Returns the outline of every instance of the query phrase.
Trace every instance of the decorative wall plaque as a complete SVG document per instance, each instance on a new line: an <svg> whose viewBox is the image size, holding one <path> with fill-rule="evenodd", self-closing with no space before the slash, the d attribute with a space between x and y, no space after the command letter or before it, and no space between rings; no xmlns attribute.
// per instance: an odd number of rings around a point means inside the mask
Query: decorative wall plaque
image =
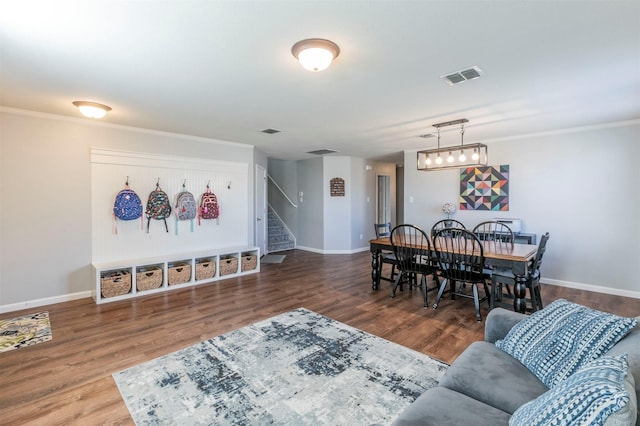
<svg viewBox="0 0 640 426"><path fill-rule="evenodd" d="M331 179L330 184L330 195L333 196L345 196L345 183L344 179L336 177L336 178Z"/></svg>
<svg viewBox="0 0 640 426"><path fill-rule="evenodd" d="M497 167L488 166L484 167L470 167L460 169L460 210L479 210L502 211L509 211L509 165L501 165Z"/></svg>

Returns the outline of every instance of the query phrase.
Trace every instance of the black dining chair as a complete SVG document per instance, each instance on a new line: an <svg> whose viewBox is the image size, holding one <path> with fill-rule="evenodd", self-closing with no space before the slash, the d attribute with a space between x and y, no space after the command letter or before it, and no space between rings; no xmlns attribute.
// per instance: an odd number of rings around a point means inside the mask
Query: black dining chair
<svg viewBox="0 0 640 426"><path fill-rule="evenodd" d="M513 245L514 241L514 235L510 227L502 222L494 221L486 221L478 224L473 228L473 233L482 241L489 241L499 243L507 243Z"/></svg>
<svg viewBox="0 0 640 426"><path fill-rule="evenodd" d="M490 293L484 273L484 255L482 243L473 232L466 230L458 230L453 236L445 228L435 233L433 240L433 245L443 279L433 308L436 310L448 284L452 299L458 296L474 299L476 319L481 322L480 303L489 299ZM483 284L485 296L480 298L477 284ZM471 294L468 293L467 283L471 289Z"/></svg>
<svg viewBox="0 0 640 426"><path fill-rule="evenodd" d="M398 273L395 279L393 289L390 297L394 298L398 288L403 289L403 283L407 282L411 288L416 285L418 275L421 275L420 286L423 293L424 307L428 307L428 292L437 290L439 287L439 281L437 273L437 269L434 263L429 239L423 230L413 225L405 224L396 226L391 232L390 241L397 261ZM436 285L430 288L427 287L427 276L431 274Z"/></svg>
<svg viewBox="0 0 640 426"><path fill-rule="evenodd" d="M380 254L380 264L379 268L380 278L387 281L393 282L395 278L397 265L397 260L393 251L383 250ZM391 222L385 223L375 223L374 227L376 238L389 238L391 234ZM391 265L391 272L389 277L382 276L382 268L385 263Z"/></svg>
<svg viewBox="0 0 640 426"><path fill-rule="evenodd" d="M437 231L444 229L450 230L450 233L455 233L455 230L460 229L466 229L465 225L457 220L451 219L445 219L437 221L432 227L431 230L431 236L433 237Z"/></svg>
<svg viewBox="0 0 640 426"><path fill-rule="evenodd" d="M525 310L531 312L535 312L543 307L540 283L540 271L543 257L550 234L547 232L542 236L534 259L529 268L528 274L526 277L526 286L529 296L524 302L528 304ZM497 306L506 307L513 309L513 304L502 303L504 297L512 297L510 289L507 295L503 295L503 286L508 289L515 285L515 276L510 270L501 270L496 272L492 275L491 284L491 294L490 309Z"/></svg>

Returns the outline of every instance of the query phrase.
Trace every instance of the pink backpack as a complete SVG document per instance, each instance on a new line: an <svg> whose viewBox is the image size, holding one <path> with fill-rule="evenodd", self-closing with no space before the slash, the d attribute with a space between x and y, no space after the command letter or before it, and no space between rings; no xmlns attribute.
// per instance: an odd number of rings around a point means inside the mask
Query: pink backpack
<svg viewBox="0 0 640 426"><path fill-rule="evenodd" d="M220 207L219 206L216 195L211 191L209 185L207 185L206 190L201 196L200 205L198 211L198 224L201 224L200 219L216 219L218 224L219 224Z"/></svg>

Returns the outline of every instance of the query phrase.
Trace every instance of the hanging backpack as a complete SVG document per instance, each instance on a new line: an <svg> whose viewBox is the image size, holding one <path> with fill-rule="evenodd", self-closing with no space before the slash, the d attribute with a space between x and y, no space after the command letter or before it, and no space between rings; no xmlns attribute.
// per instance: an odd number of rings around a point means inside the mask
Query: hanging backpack
<svg viewBox="0 0 640 426"><path fill-rule="evenodd" d="M127 221L141 219L141 227L142 225L142 216L143 208L139 196L129 187L128 176L124 188L116 195L113 208L114 228L114 234L118 234L116 219Z"/></svg>
<svg viewBox="0 0 640 426"><path fill-rule="evenodd" d="M182 191L177 194L176 198L175 211L174 209L176 223L175 230L175 234L178 235L178 221L190 220L190 224L191 232L193 232L193 219L196 217L198 208L194 196L190 192L186 190L185 183L183 185Z"/></svg>
<svg viewBox="0 0 640 426"><path fill-rule="evenodd" d="M159 182L156 185L156 189L151 192L148 199L146 211L147 221L147 232L148 234L151 219L162 220L164 221L166 232L169 232L166 220L171 215L171 206L169 198L165 192L160 189Z"/></svg>
<svg viewBox="0 0 640 426"><path fill-rule="evenodd" d="M219 224L220 207L219 206L216 195L211 191L209 185L207 185L206 190L201 196L200 205L198 211L198 223L200 226L200 219L216 219L218 224Z"/></svg>

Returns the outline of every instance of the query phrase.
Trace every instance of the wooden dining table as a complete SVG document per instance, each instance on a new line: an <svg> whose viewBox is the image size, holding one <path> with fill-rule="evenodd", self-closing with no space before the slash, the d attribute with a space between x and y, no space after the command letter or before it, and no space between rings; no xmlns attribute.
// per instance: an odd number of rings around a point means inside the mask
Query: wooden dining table
<svg viewBox="0 0 640 426"><path fill-rule="evenodd" d="M511 269L515 277L514 294L514 311L519 312L524 312L526 308L526 283L532 262L536 255L538 247L534 245L513 243L513 245L497 243L492 241L482 241L485 263L488 267L506 269ZM372 290L378 290L380 282L380 274L382 265L381 258L381 254L382 250L389 251L393 250L389 237L385 238L380 238L369 240L372 257L371 266Z"/></svg>

